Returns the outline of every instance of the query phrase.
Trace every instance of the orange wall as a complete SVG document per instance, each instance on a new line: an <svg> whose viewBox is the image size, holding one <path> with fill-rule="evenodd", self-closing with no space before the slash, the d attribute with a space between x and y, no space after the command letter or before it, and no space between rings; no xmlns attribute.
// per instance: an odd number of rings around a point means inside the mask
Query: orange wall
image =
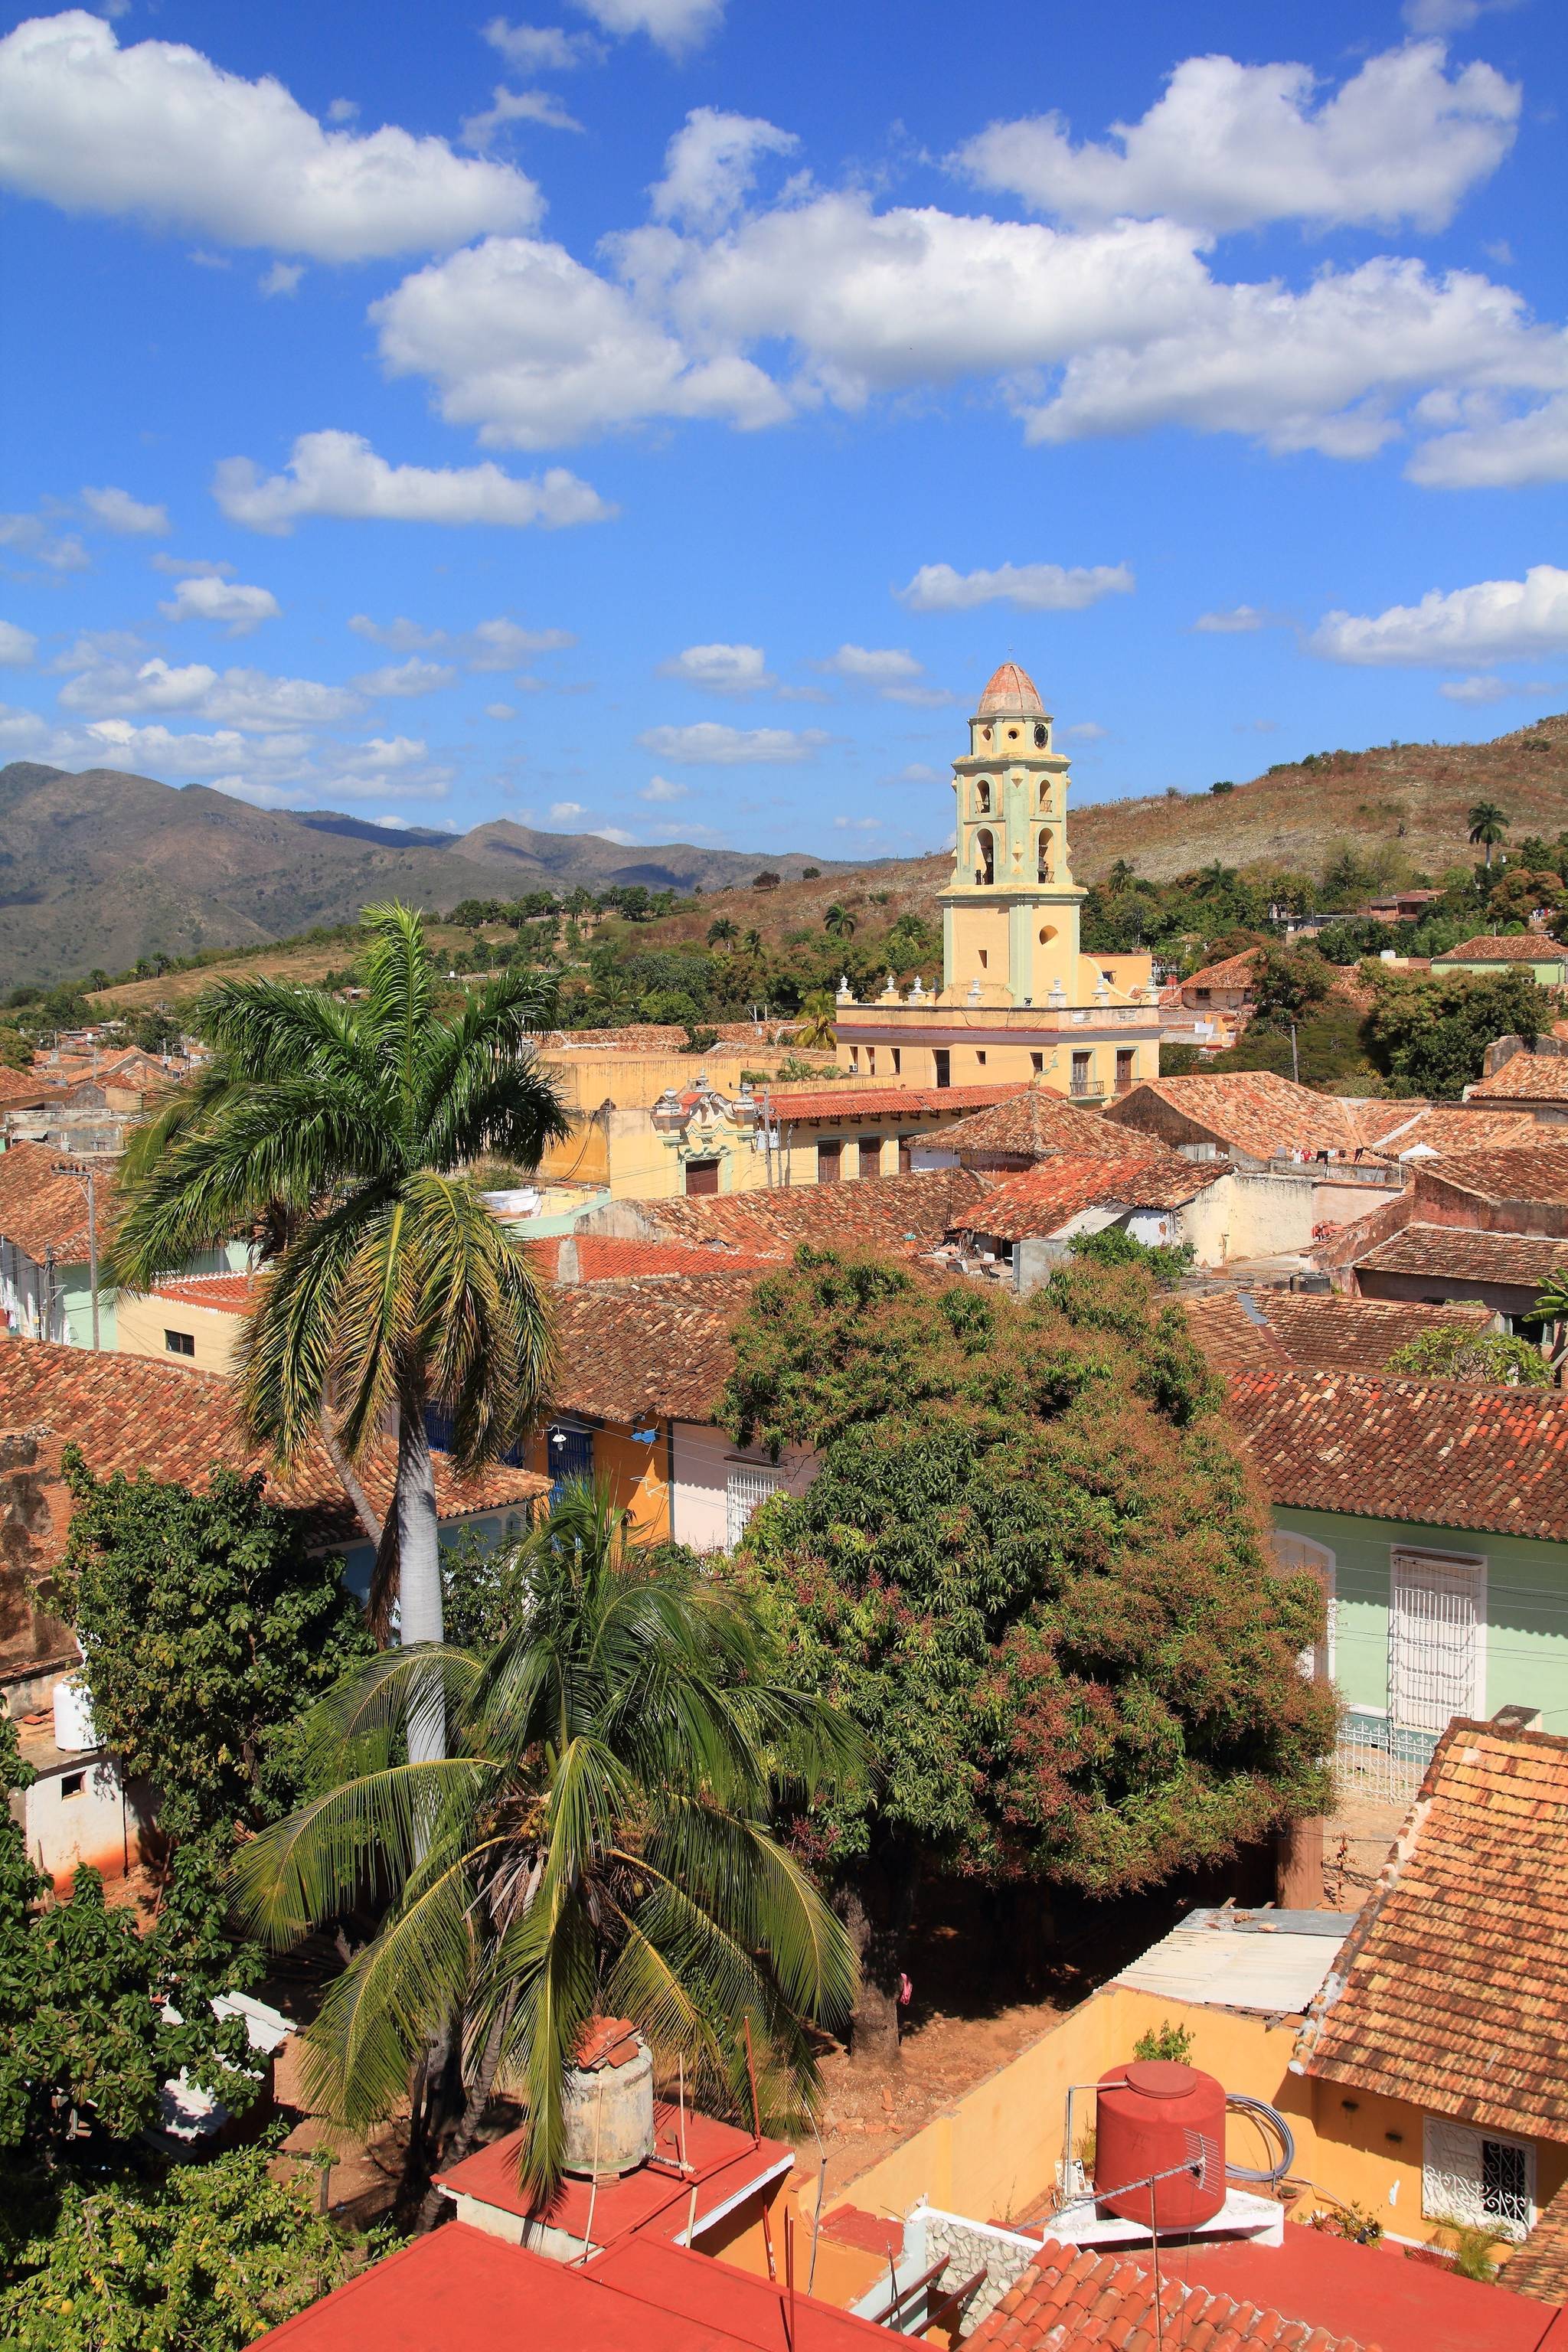
<svg viewBox="0 0 1568 2352"><path fill-rule="evenodd" d="M631 1535L639 1541L668 1540L670 1528L668 1424L660 1421L651 1440L636 1438L629 1424L603 1423L594 1429L595 1479L607 1486L616 1507L631 1512ZM527 1467L547 1477L553 1475L549 1459L548 1431L542 1425L529 1443Z"/></svg>

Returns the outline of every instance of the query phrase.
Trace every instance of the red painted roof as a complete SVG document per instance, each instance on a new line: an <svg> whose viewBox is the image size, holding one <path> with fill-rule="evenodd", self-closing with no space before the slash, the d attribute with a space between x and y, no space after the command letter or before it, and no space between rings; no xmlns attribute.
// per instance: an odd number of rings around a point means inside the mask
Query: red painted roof
<svg viewBox="0 0 1568 2352"><path fill-rule="evenodd" d="M656 2166L645 2166L619 2179L601 2180L595 2195L586 2181L568 2178L544 2206L521 2188L517 2170L521 2132L509 2134L437 2177L444 2188L509 2214L539 2221L574 2238L585 2236L591 2203L593 2244L605 2249L634 2230L672 2239L687 2229L693 2185L698 2188L697 2224L731 2199L789 2168L794 2157L788 2146L766 2138L754 2143L750 2132L688 2109L683 2139L678 2108L660 2101L655 2109ZM679 2169L683 2144L689 2174Z"/></svg>
<svg viewBox="0 0 1568 2352"><path fill-rule="evenodd" d="M716 1244L706 1245L580 1234L576 1234L579 1283L592 1283L635 1278L736 1274L759 1270L775 1264L775 1256L748 1254ZM556 1279L562 1240L558 1236L527 1244L530 1256L548 1280Z"/></svg>
<svg viewBox="0 0 1568 2352"><path fill-rule="evenodd" d="M1015 662L1008 660L998 666L984 688L978 708L977 716L1011 715L1045 716L1044 705L1032 678Z"/></svg>
<svg viewBox="0 0 1568 2352"><path fill-rule="evenodd" d="M1365 2246L1287 2221L1282 2246L1274 2249L1246 2241L1199 2240L1183 2247L1179 2257L1183 2279L1243 2301L1271 2305L1288 2317L1361 2338L1385 2352L1535 2352L1556 2314L1537 2304L1520 2318L1495 2289L1407 2257L1402 2248Z"/></svg>
<svg viewBox="0 0 1568 2352"><path fill-rule="evenodd" d="M594 2270L565 2266L457 2222L416 2239L259 2340L287 2352L736 2352L736 2338L695 2315L659 2309L609 2284Z"/></svg>

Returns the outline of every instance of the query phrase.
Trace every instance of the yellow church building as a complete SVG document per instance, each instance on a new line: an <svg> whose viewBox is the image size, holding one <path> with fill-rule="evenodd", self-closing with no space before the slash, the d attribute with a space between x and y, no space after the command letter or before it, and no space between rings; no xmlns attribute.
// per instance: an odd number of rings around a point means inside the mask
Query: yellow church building
<svg viewBox="0 0 1568 2352"><path fill-rule="evenodd" d="M919 980L902 996L892 983L875 1000L858 1002L846 986L839 992L836 1021L839 1066L863 1077L902 1087L941 1088L1031 1079L1079 1100L1104 1101L1158 1074L1160 1012L1148 956L1085 953L1080 948L1079 912L1085 892L1071 877L1067 829L1068 761L1053 748L1052 721L1030 677L1009 660L991 677L970 724L969 751L954 762L955 850L952 877L940 898L944 920L942 987L926 990Z"/></svg>

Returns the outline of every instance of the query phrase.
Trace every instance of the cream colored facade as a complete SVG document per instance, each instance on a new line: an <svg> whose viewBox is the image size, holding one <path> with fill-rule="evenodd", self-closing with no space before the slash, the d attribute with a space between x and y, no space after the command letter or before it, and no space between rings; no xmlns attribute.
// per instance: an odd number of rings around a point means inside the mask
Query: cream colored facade
<svg viewBox="0 0 1568 2352"><path fill-rule="evenodd" d="M238 1346L246 1323L246 1315L228 1307L201 1306L188 1297L172 1298L154 1291L147 1294L120 1293L117 1301L116 1343L117 1352L166 1360L200 1371L231 1374L237 1370ZM171 1345L171 1339L190 1342L190 1347Z"/></svg>
<svg viewBox="0 0 1568 2352"><path fill-rule="evenodd" d="M943 971L941 989L926 992L918 980L906 997L893 984L868 1003L840 993L837 1027L840 1065L868 1077L895 1066L903 1086L939 1087L1033 1078L1079 1099L1104 1101L1158 1074L1159 1013L1149 957L1085 954L1080 948L1079 911L1084 891L1072 878L1066 822L1069 761L1054 749L1051 718L1028 676L1009 661L995 671L970 723L970 750L954 762L955 852L952 877L943 893Z"/></svg>

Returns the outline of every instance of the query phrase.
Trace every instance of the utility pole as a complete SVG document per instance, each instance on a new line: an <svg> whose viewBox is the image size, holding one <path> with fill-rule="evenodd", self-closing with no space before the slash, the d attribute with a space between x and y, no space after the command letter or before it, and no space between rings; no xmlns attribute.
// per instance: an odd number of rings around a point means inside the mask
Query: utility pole
<svg viewBox="0 0 1568 2352"><path fill-rule="evenodd" d="M1300 1084L1299 1053L1298 1045L1298 1033L1296 1021L1292 1019L1290 1023L1290 1031L1292 1052L1292 1069L1294 1083Z"/></svg>
<svg viewBox="0 0 1568 2352"><path fill-rule="evenodd" d="M91 1345L94 1351L100 1351L98 1241L96 1216L95 1171L91 1164L65 1160L53 1163L53 1172L71 1177L85 1189L88 1214L89 1281L91 1309Z"/></svg>

